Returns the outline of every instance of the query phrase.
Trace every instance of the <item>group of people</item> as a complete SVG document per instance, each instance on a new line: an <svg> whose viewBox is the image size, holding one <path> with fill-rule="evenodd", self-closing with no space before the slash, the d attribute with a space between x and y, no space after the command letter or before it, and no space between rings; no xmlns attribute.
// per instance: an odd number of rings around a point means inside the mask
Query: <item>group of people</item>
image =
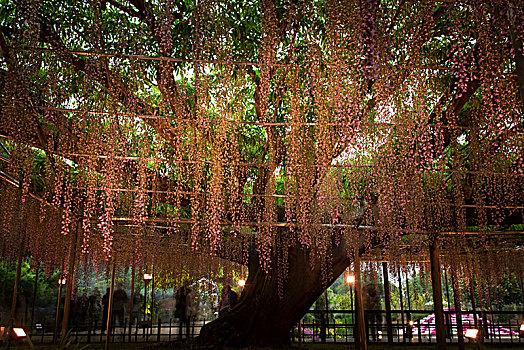
<svg viewBox="0 0 524 350"><path fill-rule="evenodd" d="M238 294L234 291L232 290L230 285L225 285L222 292L221 298L219 304L219 316L221 316L227 314L236 304L238 300Z"/></svg>
<svg viewBox="0 0 524 350"><path fill-rule="evenodd" d="M110 289L107 288L106 293L102 296L98 288L95 288L92 294L88 296L86 292L72 302L72 314L70 320L72 324L80 325L87 321L87 327L95 333L98 328L104 333L107 327L107 321L110 293ZM117 322L121 327L124 323L124 317L126 313L126 306L128 302L127 293L122 288L114 290L112 310L112 322L113 326Z"/></svg>
<svg viewBox="0 0 524 350"><path fill-rule="evenodd" d="M179 327L179 333L182 338L184 327L186 336L190 336L191 324L192 320L197 316L199 307L198 303L194 301L196 299L191 288L185 285L184 285L175 292L175 317L180 320ZM220 316L227 314L236 304L238 300L238 294L232 290L230 285L225 285L222 292L218 307Z"/></svg>
<svg viewBox="0 0 524 350"><path fill-rule="evenodd" d="M106 330L110 295L110 289L107 288L106 293L102 296L98 288L95 288L90 296L85 292L73 302L71 323L79 325L87 321L87 326L94 334L99 328L103 334ZM175 308L174 317L180 320L179 327L179 333L182 337L184 331L187 336L190 336L191 322L197 317L200 306L197 298L189 286L184 285L174 292ZM130 303L126 292L123 288L119 288L114 291L112 307L112 325L116 325L123 326L126 313L126 307ZM238 298L238 294L232 290L231 285L225 285L222 291L221 297L218 304L218 312L220 316L227 314L237 304ZM139 301L135 299L135 307L139 306ZM132 317L138 317L138 314Z"/></svg>

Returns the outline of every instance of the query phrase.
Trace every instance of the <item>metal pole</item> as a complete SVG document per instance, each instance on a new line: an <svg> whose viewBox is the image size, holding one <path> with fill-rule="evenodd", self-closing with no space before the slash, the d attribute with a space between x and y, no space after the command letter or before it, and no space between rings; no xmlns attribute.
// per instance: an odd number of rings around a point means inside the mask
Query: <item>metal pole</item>
<svg viewBox="0 0 524 350"><path fill-rule="evenodd" d="M386 327L388 335L388 343L391 344L393 343L392 316L391 315L391 300L389 280L389 275L387 267L387 262L382 262L382 266L384 282L385 307L386 311Z"/></svg>
<svg viewBox="0 0 524 350"><path fill-rule="evenodd" d="M115 276L116 264L116 259L113 258L113 266L111 280L110 292L108 304L108 309L106 333L105 346L105 350L108 350L110 340L111 332L111 321L113 301L114 289Z"/></svg>

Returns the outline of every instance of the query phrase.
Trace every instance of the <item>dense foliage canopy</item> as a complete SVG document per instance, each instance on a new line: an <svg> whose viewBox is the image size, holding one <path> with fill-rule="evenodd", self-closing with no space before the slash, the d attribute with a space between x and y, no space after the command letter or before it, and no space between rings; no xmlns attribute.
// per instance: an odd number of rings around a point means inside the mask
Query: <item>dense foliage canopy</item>
<svg viewBox="0 0 524 350"><path fill-rule="evenodd" d="M71 264L68 253L78 243L77 262L87 257L98 266L113 258L121 264L146 263L167 271L220 272L214 256L245 265L253 257L264 272L278 271L280 293L289 272L290 248L300 246L328 282L340 248L349 257L356 248L393 259L420 252L430 240L449 239L456 252L449 260L487 248L501 260L522 242L524 158L524 62L522 49L524 9L523 1L270 1L176 1L172 0L32 1L0 0L0 86L2 150L0 223L5 239L1 241L2 257L16 257L22 250L53 269ZM514 234L507 240L490 239L490 231ZM480 240L465 244L472 230Z"/></svg>

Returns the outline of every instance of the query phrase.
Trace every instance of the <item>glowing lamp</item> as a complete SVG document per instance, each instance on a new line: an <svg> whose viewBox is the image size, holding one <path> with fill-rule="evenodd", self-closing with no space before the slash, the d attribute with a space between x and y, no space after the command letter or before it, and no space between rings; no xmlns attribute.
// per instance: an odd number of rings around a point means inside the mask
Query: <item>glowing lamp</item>
<svg viewBox="0 0 524 350"><path fill-rule="evenodd" d="M466 337L470 339L475 339L477 336L479 330L477 329L467 329L465 334L465 338Z"/></svg>
<svg viewBox="0 0 524 350"><path fill-rule="evenodd" d="M412 320L410 320L409 323L410 326L413 326L414 325L414 321Z"/></svg>
<svg viewBox="0 0 524 350"><path fill-rule="evenodd" d="M16 338L22 338L26 337L26 332L21 328L13 328L13 333Z"/></svg>
<svg viewBox="0 0 524 350"><path fill-rule="evenodd" d="M152 274L144 273L143 276L144 281L148 282L148 281L152 280L153 276L152 278Z"/></svg>
<svg viewBox="0 0 524 350"><path fill-rule="evenodd" d="M239 279L237 283L239 287L243 287L242 288L245 286L246 282L244 279Z"/></svg>
<svg viewBox="0 0 524 350"><path fill-rule="evenodd" d="M61 285L65 285L66 283L66 278L61 278L58 280L58 284Z"/></svg>
<svg viewBox="0 0 524 350"><path fill-rule="evenodd" d="M346 278L346 283L349 284L354 284L356 280L354 275L347 275Z"/></svg>
<svg viewBox="0 0 524 350"><path fill-rule="evenodd" d="M520 331L524 332L524 323L520 325Z"/></svg>

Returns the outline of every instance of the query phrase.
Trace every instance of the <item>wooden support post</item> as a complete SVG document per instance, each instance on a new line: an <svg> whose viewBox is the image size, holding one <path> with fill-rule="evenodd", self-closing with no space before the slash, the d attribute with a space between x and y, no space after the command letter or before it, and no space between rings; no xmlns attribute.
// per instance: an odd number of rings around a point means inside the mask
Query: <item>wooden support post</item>
<svg viewBox="0 0 524 350"><path fill-rule="evenodd" d="M53 332L53 344L57 341L59 322L60 308L61 302L62 286L62 282L61 284L63 277L62 278L63 269L63 265L65 264L62 264L61 274L60 274L58 282L59 287L58 290L57 306L56 310L55 321L55 326Z"/></svg>
<svg viewBox="0 0 524 350"><path fill-rule="evenodd" d="M446 269L444 269L444 277L446 289L446 293L448 306L448 310L449 310L451 305L451 301L449 291L449 284Z"/></svg>
<svg viewBox="0 0 524 350"><path fill-rule="evenodd" d="M446 324L447 334L449 339L452 339L452 327L450 309L451 311L451 301L449 291L449 285L447 273L447 269L444 269L444 281L446 289L447 304L447 308L448 310L446 314Z"/></svg>
<svg viewBox="0 0 524 350"><path fill-rule="evenodd" d="M392 326L391 305L391 297L389 279L389 275L387 267L387 262L382 262L382 266L384 283L385 306L386 312L386 326L388 343L391 344L393 343L393 330Z"/></svg>
<svg viewBox="0 0 524 350"><path fill-rule="evenodd" d="M37 292L39 276L40 267L40 263L38 263L36 267L35 278L33 293L32 304L31 308L30 329L32 333L32 331L34 323L34 317L35 307Z"/></svg>
<svg viewBox="0 0 524 350"><path fill-rule="evenodd" d="M154 316L155 306L154 308L155 302L155 267L153 264L152 268L152 272L151 289L151 293L150 310L150 314L151 322L154 322Z"/></svg>
<svg viewBox="0 0 524 350"><path fill-rule="evenodd" d="M459 283L457 279L456 273L454 269L451 269L451 275L452 285L454 300L455 314L456 312L457 333L459 350L465 350L463 331L462 319L461 306L461 300Z"/></svg>
<svg viewBox="0 0 524 350"><path fill-rule="evenodd" d="M19 185L19 203L18 201L19 218L18 216L19 221L17 226L18 230L18 238L20 241L17 263L17 267L14 285L11 309L11 312L8 329L10 334L15 324L16 313L16 309L18 298L18 292L20 279L21 275L21 271L23 260L23 256L25 236L25 228L26 227L22 228L22 224L25 222L23 213L24 211L24 207L22 199L22 187L23 186ZM20 180L19 184L23 183ZM8 346L11 344L8 342Z"/></svg>
<svg viewBox="0 0 524 350"><path fill-rule="evenodd" d="M66 291L64 303L64 311L62 321L62 328L61 332L62 336L66 336L68 329L70 308L72 293L75 271L76 251L78 236L78 232L80 228L80 222L78 222L73 234L71 237L71 242L69 258L68 270L66 282Z"/></svg>
<svg viewBox="0 0 524 350"><path fill-rule="evenodd" d="M364 310L362 289L361 276L361 270L360 259L358 249L356 249L355 256L355 291L357 310L357 329L359 337L359 344L358 348L362 350L367 350L367 340L365 324L364 315Z"/></svg>
<svg viewBox="0 0 524 350"><path fill-rule="evenodd" d="M21 269L23 261L23 254L22 247L23 249L23 244L21 244L17 263L17 267L14 285L12 301L11 309L11 313L9 325L9 333L15 325L16 312L16 308L18 297L18 293L19 285L21 274Z"/></svg>
<svg viewBox="0 0 524 350"><path fill-rule="evenodd" d="M132 272L131 289L131 293L129 317L129 330L128 339L131 343L131 339L132 327L134 322L133 315L134 304L135 292L135 285L136 265L136 261L133 260L132 267Z"/></svg>
<svg viewBox="0 0 524 350"><path fill-rule="evenodd" d="M359 343L358 342L358 333L356 325L356 308L354 302L354 296L353 289L353 285L350 285L350 298L352 314L351 313L352 317L353 331L353 336L355 344Z"/></svg>
<svg viewBox="0 0 524 350"><path fill-rule="evenodd" d="M113 266L111 279L110 292L108 304L108 310L106 329L105 350L108 350L109 346L110 339L111 333L111 321L113 302L114 289L115 275L116 265L116 261L113 257Z"/></svg>
<svg viewBox="0 0 524 350"><path fill-rule="evenodd" d="M324 334L322 335L321 336L322 339L326 340L329 334L329 329L328 331L329 325L329 319L328 312L329 308L328 293L327 289L324 290L325 306L325 313L323 317L323 321L325 325L324 330Z"/></svg>
<svg viewBox="0 0 524 350"><path fill-rule="evenodd" d="M302 327L301 320L299 320L298 327L298 344L299 348L301 347L302 339ZM171 330L171 325L170 328ZM205 318L204 321L205 322ZM203 324L205 325L205 323Z"/></svg>
<svg viewBox="0 0 524 350"><path fill-rule="evenodd" d="M406 313L407 318L407 322L409 325L409 321L412 319L411 312L411 302L410 295L409 284L407 268L406 266L405 283L406 281L406 290L407 308L407 315Z"/></svg>
<svg viewBox="0 0 524 350"><path fill-rule="evenodd" d="M522 273L521 274L519 279L517 275L517 279L519 282L523 306L524 304L524 279ZM492 304L490 300L490 309L492 306ZM524 319L524 311L522 315ZM489 289L488 290L489 292Z"/></svg>
<svg viewBox="0 0 524 350"><path fill-rule="evenodd" d="M398 267L398 272L399 292L400 301L401 317L401 328L403 331L404 333L405 329L404 312L403 293L402 285L401 270L399 265ZM402 339L403 343L405 340L405 334L403 334Z"/></svg>
<svg viewBox="0 0 524 350"><path fill-rule="evenodd" d="M446 350L446 340L444 320L442 296L442 290L441 271L438 241L436 236L431 239L429 250L430 250L431 278L433 291L433 297L435 316L436 329L437 347L438 350Z"/></svg>
<svg viewBox="0 0 524 350"><path fill-rule="evenodd" d="M471 299L472 311L474 320L474 324L475 328L478 328L478 321L476 311L476 296L474 284L474 275L472 274L470 278L470 281L469 286Z"/></svg>

